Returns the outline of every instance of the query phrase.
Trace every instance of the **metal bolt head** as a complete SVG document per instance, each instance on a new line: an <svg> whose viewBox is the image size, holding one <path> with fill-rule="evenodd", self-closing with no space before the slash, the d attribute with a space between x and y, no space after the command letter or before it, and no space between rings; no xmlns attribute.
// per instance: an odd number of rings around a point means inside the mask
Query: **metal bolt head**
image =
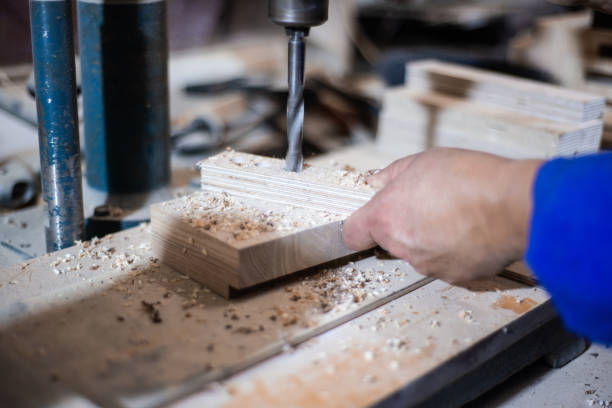
<svg viewBox="0 0 612 408"><path fill-rule="evenodd" d="M110 209L108 205L101 205L94 208L94 216L98 216L102 217L109 216L110 214Z"/></svg>

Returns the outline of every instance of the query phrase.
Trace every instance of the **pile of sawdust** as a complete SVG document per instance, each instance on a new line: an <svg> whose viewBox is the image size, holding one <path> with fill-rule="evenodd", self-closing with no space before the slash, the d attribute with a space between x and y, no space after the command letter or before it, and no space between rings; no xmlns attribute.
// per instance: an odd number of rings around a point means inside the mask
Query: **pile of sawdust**
<svg viewBox="0 0 612 408"><path fill-rule="evenodd" d="M169 203L163 203L167 206L172 206L172 210L193 226L212 233L221 232L230 234L230 240L241 241L251 239L263 233L276 232L292 232L303 229L342 219L341 215L325 212L301 209L297 212L295 207L289 206L275 206L274 209L254 206L252 202L246 203L242 200L224 193L198 192L191 195L182 197Z"/></svg>

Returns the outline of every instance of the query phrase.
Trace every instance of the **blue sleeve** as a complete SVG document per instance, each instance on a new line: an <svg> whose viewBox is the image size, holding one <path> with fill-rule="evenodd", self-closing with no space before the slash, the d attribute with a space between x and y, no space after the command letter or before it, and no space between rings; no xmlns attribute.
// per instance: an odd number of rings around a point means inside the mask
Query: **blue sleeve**
<svg viewBox="0 0 612 408"><path fill-rule="evenodd" d="M533 186L533 203L528 248L525 259L541 284L551 295L552 301L568 329L593 341L612 344L612 152L571 159L555 159L544 164L539 170Z"/></svg>

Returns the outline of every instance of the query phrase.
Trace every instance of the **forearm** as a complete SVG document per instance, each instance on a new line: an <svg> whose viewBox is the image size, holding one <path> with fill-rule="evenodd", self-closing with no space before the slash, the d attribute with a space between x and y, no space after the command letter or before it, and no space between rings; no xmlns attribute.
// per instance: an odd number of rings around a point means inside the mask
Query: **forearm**
<svg viewBox="0 0 612 408"><path fill-rule="evenodd" d="M531 195L533 183L538 169L542 164L543 160L511 160L505 167L502 172L503 181L501 185L505 187L501 190L505 197L499 212L500 216L509 218L509 225L511 229L508 235L507 243L513 254L513 258L516 260L522 259L527 247L527 238L529 230L529 225L532 208L532 202Z"/></svg>

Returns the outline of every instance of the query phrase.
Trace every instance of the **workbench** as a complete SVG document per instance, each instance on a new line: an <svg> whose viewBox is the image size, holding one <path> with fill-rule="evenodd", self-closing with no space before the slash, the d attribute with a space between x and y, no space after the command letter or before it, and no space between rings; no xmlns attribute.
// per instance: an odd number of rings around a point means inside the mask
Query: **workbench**
<svg viewBox="0 0 612 408"><path fill-rule="evenodd" d="M461 287L419 276L403 261L383 259L374 255L319 272L298 276L233 300L225 300L189 278L162 265L151 253L149 226L143 226L18 264L0 271L0 318L3 333L0 342L5 367L33 370L55 383L105 406L145 406L171 403L224 379L234 396L228 402L239 407L250 401L255 404L286 406L302 405L312 399L334 406L379 403L387 405L467 401L537 357L573 344L575 338L563 336L547 296L541 289L528 287L499 277ZM355 299L347 281L356 269L366 273L368 294L372 294L371 308ZM208 404L216 399L214 390L200 396ZM321 284L333 287L330 295L319 296ZM45 394L37 394L38 402L46 402ZM307 299L314 294L314 307ZM292 349L307 340L308 345Z"/></svg>
<svg viewBox="0 0 612 408"><path fill-rule="evenodd" d="M374 404L382 406L437 406L468 401L544 354L559 364L565 357L550 352L561 350L573 357L583 344L561 331L546 292L499 277L461 287L421 278L408 268L403 278L420 282L406 293L335 327L304 335L300 324L275 324L269 318L276 305L253 306L258 298L277 293L280 306L296 305L288 288L302 286L313 278L312 272L227 302L186 277L150 260L149 227L144 225L97 242L102 257L96 270L84 261L81 269L65 254L92 250L78 247L34 261L25 259L28 253L43 253L44 242L33 232L41 230L43 212L36 208L1 217L2 241L22 250L22 260L1 275L0 318L3 328L0 344L3 373L1 395L34 406L58 400L110 406L154 406L171 402L179 406L360 406ZM589 379L580 384L579 401L588 401L592 389L605 401L607 371L597 380ZM371 255L362 260L374 268L395 270L400 262ZM217 356L238 362L217 370ZM240 327L257 327L262 319L265 331L254 333ZM208 342L211 330L220 332L221 342ZM226 337L227 325L235 325L232 336ZM292 310L300 319L305 309ZM14 251L10 261L15 262L20 254ZM37 393L27 392L35 384ZM279 315L279 323L288 317Z"/></svg>
<svg viewBox="0 0 612 408"><path fill-rule="evenodd" d="M349 316L343 307L311 315L299 307L286 316L281 311L274 322L270 317L278 311L270 304L250 305L260 297L275 296L286 305L299 306L289 288L311 284L318 271L307 272L227 302L193 281L151 259L148 226L138 227L97 243L101 264L78 267L78 258L81 246L34 261L33 257L44 255L44 212L38 207L0 216L0 265L9 267L0 275L0 362L0 400L8 406L35 406L72 403L82 406L153 406L170 403L176 406L393 406L458 404L469 401L516 373L512 379L472 402L471 406L582 406L612 399L612 351L595 346L566 366L553 371L537 359L543 356L552 364L562 364L582 351L585 343L562 331L546 292L500 277L459 287L424 278L399 261L369 252L360 262L388 274L401 266L403 274L393 284L393 297L381 296L367 309ZM319 159L323 162L350 162L360 155L363 167L374 168L395 157L374 155L371 145L347 149ZM12 134L1 140L3 147L21 139ZM214 332L220 334L216 342L207 341ZM35 148L36 131L29 136ZM260 317L253 310L266 310ZM263 317L265 323L251 323Z"/></svg>

